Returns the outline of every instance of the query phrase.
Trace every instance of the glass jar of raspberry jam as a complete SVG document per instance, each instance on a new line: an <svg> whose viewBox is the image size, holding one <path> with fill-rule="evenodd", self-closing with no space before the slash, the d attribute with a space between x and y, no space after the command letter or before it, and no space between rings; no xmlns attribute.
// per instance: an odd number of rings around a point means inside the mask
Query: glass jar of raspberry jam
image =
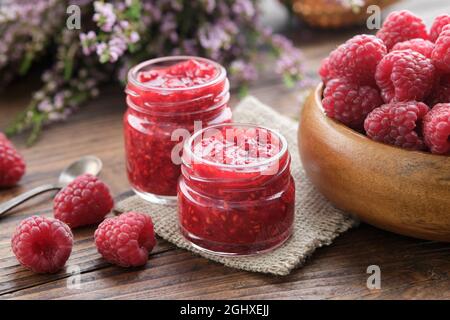
<svg viewBox="0 0 450 320"><path fill-rule="evenodd" d="M215 62L204 58L183 56L174 56L155 59L144 62L132 68L128 74L128 82L126 88L126 99L128 108L124 116L124 128L127 174L133 190L144 199L155 203L176 204L177 182L180 175L181 153L184 142L194 130L194 125L208 126L230 122L232 114L228 106L229 96L229 82L224 68Z"/></svg>
<svg viewBox="0 0 450 320"><path fill-rule="evenodd" d="M295 186L290 170L290 158L285 137L270 129L249 124L223 124L209 127L195 133L184 145L182 161L181 176L178 189L178 210L180 229L185 238L198 248L213 253L225 255L245 255L259 253L271 250L283 244L291 235L294 218Z"/></svg>

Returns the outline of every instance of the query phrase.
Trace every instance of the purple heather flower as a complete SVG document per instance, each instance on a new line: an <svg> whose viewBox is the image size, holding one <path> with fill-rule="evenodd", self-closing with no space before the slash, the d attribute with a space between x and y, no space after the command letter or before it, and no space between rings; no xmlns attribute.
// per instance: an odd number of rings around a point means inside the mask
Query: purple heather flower
<svg viewBox="0 0 450 320"><path fill-rule="evenodd" d="M125 41L122 37L113 37L108 43L110 59L108 60L111 62L115 62L123 55L127 48L127 45Z"/></svg>
<svg viewBox="0 0 450 320"><path fill-rule="evenodd" d="M101 57L106 54L107 54L107 52L108 48L106 43L102 42L98 43L100 44L97 44L96 50L96 54Z"/></svg>
<svg viewBox="0 0 450 320"><path fill-rule="evenodd" d="M231 15L231 11L230 6L227 2L223 1L218 1L217 3L217 7L219 11L221 16L229 16Z"/></svg>
<svg viewBox="0 0 450 320"><path fill-rule="evenodd" d="M221 48L226 50L230 49L232 36L238 32L237 28L232 21L228 20L222 19L214 25L206 24L198 31L199 40L202 47L210 51L213 57Z"/></svg>
<svg viewBox="0 0 450 320"><path fill-rule="evenodd" d="M144 2L143 6L143 10L147 13L153 23L155 23L160 22L160 21L162 18L162 12L160 8L158 6L151 2Z"/></svg>
<svg viewBox="0 0 450 320"><path fill-rule="evenodd" d="M129 22L125 20L121 20L119 23L120 28L122 28L124 30L128 29L130 25Z"/></svg>
<svg viewBox="0 0 450 320"><path fill-rule="evenodd" d="M64 94L63 92L58 92L54 97L54 106L56 110L62 109L64 107L64 103L65 99Z"/></svg>
<svg viewBox="0 0 450 320"><path fill-rule="evenodd" d="M45 93L41 90L37 91L33 94L33 99L39 101L44 99L45 97Z"/></svg>
<svg viewBox="0 0 450 320"><path fill-rule="evenodd" d="M139 34L135 31L134 31L130 33L129 39L131 43L137 43L140 39L140 38Z"/></svg>
<svg viewBox="0 0 450 320"><path fill-rule="evenodd" d="M233 76L235 80L237 80L241 82L249 82L253 81L257 79L258 73L254 65L241 59L240 59L233 61L230 66L230 69Z"/></svg>
<svg viewBox="0 0 450 320"><path fill-rule="evenodd" d="M80 33L80 39L82 47L83 53L86 55L88 55L95 51L95 45L97 38L95 32L91 31L87 32L89 33Z"/></svg>
<svg viewBox="0 0 450 320"><path fill-rule="evenodd" d="M301 52L286 38L275 34L268 28L261 24L257 7L258 0L118 0L110 1L76 0L61 1L57 0L13 0L5 15L0 5L0 80L8 78L2 68L19 65L26 53L36 53L48 43L56 43L55 62L43 78L44 85L33 98L34 105L24 113L24 121L15 125L12 131L17 132L29 127L37 125L42 117L47 122L63 120L88 98L98 94L98 87L102 82L110 79L113 69L119 78L125 79L126 71L139 59L176 54L184 54L209 57L228 67L235 86L240 83L255 80L258 76L258 65L257 56L262 52L260 48L269 45L277 58L274 70L288 76L288 81L302 80L303 69ZM83 3L83 16L94 21L94 29L74 32L61 27L65 22L65 11L67 3ZM71 79L65 79L67 68L67 54L74 44L79 44L81 48L69 62L73 65ZM83 57L90 54L95 55L99 62L111 64L99 68L90 57ZM192 10L193 15L187 15L187 10ZM140 4L142 10L134 10ZM363 0L346 0L354 2ZM83 23L83 27L90 25ZM94 12L90 11L93 6Z"/></svg>
<svg viewBox="0 0 450 320"><path fill-rule="evenodd" d="M93 17L93 21L97 22L97 23L101 30L105 31L106 32L111 32L117 18L115 13L114 12L114 8L113 4L109 3L104 3L99 1L95 1L94 4L94 9L96 13L95 13Z"/></svg>
<svg viewBox="0 0 450 320"><path fill-rule="evenodd" d="M53 106L51 104L49 99L45 99L38 104L37 109L41 112L47 113L53 110Z"/></svg>
<svg viewBox="0 0 450 320"><path fill-rule="evenodd" d="M50 122L54 122L64 120L68 117L63 113L55 112L49 112L48 115L48 119Z"/></svg>
<svg viewBox="0 0 450 320"><path fill-rule="evenodd" d="M173 13L169 13L162 17L162 19L161 24L159 28L161 33L165 35L169 35L169 39L175 44L178 40L178 34L176 33L177 23L175 15Z"/></svg>
<svg viewBox="0 0 450 320"><path fill-rule="evenodd" d="M247 18L252 18L255 14L255 8L253 4L250 0L236 0L232 7L233 11L237 14L242 14Z"/></svg>
<svg viewBox="0 0 450 320"><path fill-rule="evenodd" d="M184 53L184 54L191 55L198 55L198 51L196 45L196 41L193 39L187 39L182 41L182 46Z"/></svg>
<svg viewBox="0 0 450 320"><path fill-rule="evenodd" d="M168 2L169 3L171 8L175 11L181 12L183 8L183 2L179 0L159 0L162 1L164 4L164 2Z"/></svg>
<svg viewBox="0 0 450 320"><path fill-rule="evenodd" d="M212 13L216 7L216 0L202 0L203 2L207 13Z"/></svg>

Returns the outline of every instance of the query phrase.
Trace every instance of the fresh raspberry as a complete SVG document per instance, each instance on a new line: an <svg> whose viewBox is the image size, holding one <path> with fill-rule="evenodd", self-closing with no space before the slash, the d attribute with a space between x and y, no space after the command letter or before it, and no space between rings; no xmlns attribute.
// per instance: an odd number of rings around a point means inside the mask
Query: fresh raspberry
<svg viewBox="0 0 450 320"><path fill-rule="evenodd" d="M443 103L437 105L429 112L425 115L423 122L423 127L424 139L426 144L430 149L432 153L450 155L450 103Z"/></svg>
<svg viewBox="0 0 450 320"><path fill-rule="evenodd" d="M417 38L418 39L414 39L402 42L395 44L391 51L397 51L410 49L412 50L420 53L426 57L430 59L431 59L431 55L434 48L434 43L428 40Z"/></svg>
<svg viewBox="0 0 450 320"><path fill-rule="evenodd" d="M324 92L324 97L322 102L326 113L329 117L333 118L347 125L348 126L358 130L363 128L364 119L373 109L380 106L383 102L378 90L369 86L360 86L350 83L349 81L340 79L334 79L329 82Z"/></svg>
<svg viewBox="0 0 450 320"><path fill-rule="evenodd" d="M375 85L375 81L374 77L377 64L378 64L388 51L382 41L373 35L357 35L346 42L333 51L329 56L328 65L329 75L335 78L345 78L358 85Z"/></svg>
<svg viewBox="0 0 450 320"><path fill-rule="evenodd" d="M332 75L329 69L329 58L324 58L326 59L323 59L319 70L319 74L324 84L325 84L335 76L333 75Z"/></svg>
<svg viewBox="0 0 450 320"><path fill-rule="evenodd" d="M95 243L99 253L109 262L123 267L138 266L146 264L149 254L156 244L156 241L154 232L152 219L147 215L134 212L128 212L114 218L109 218L101 223L95 232Z"/></svg>
<svg viewBox="0 0 450 320"><path fill-rule="evenodd" d="M430 41L435 42L438 38L442 30L445 26L450 24L450 15L446 14L441 14L435 18L434 22L430 30L430 32L429 37Z"/></svg>
<svg viewBox="0 0 450 320"><path fill-rule="evenodd" d="M389 14L383 24L382 28L376 34L385 44L389 51L396 43L397 43L417 38L428 39L428 36L426 26L422 19L418 17L409 11L405 10L400 11L396 11Z"/></svg>
<svg viewBox="0 0 450 320"><path fill-rule="evenodd" d="M378 65L375 77L383 98L385 102L398 101L422 101L430 93L435 82L436 72L431 60L419 53L409 49L401 51L393 51L386 55Z"/></svg>
<svg viewBox="0 0 450 320"><path fill-rule="evenodd" d="M0 132L0 187L7 187L15 185L21 179L25 172L25 163L21 155L17 151L12 143Z"/></svg>
<svg viewBox="0 0 450 320"><path fill-rule="evenodd" d="M364 123L364 127L368 136L373 140L397 146L408 149L419 150L425 149L425 145L421 136L419 136L421 121L429 109L424 103L412 101L410 102L393 102L382 106L372 111L367 117Z"/></svg>
<svg viewBox="0 0 450 320"><path fill-rule="evenodd" d="M435 43L435 47L432 53L432 60L435 66L440 70L447 73L450 73L450 26L446 26L442 31L439 36Z"/></svg>
<svg viewBox="0 0 450 320"><path fill-rule="evenodd" d="M22 221L18 227L14 231L11 241L12 250L19 262L24 266L37 273L54 273L63 268L71 253L73 244L73 236L69 227L64 223L56 219L36 216L32 216Z"/></svg>
<svg viewBox="0 0 450 320"><path fill-rule="evenodd" d="M85 174L77 178L57 194L54 200L54 217L68 224L72 229L81 226L95 224L101 222L104 218L111 210L113 206L113 200L110 194L109 187L96 177L89 174Z"/></svg>
<svg viewBox="0 0 450 320"><path fill-rule="evenodd" d="M436 83L433 88L431 93L427 99L427 104L431 107L439 103L450 103L450 74L444 74L446 75L442 75L437 79Z"/></svg>

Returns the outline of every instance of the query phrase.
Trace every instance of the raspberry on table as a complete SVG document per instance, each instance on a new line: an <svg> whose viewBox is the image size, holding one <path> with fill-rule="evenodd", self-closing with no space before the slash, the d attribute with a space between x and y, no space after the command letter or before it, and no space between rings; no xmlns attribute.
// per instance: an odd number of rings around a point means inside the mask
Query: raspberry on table
<svg viewBox="0 0 450 320"><path fill-rule="evenodd" d="M15 230L11 240L12 251L22 265L37 273L54 273L63 268L71 253L73 244L73 236L71 230L66 224L59 220L50 218L36 216L32 216L22 221Z"/></svg>
<svg viewBox="0 0 450 320"><path fill-rule="evenodd" d="M372 35L366 35L358 35L350 39L332 52L329 57L328 64L329 75L334 78L344 78L358 85L375 85L375 80L374 78L377 65L386 54L387 50L386 47L380 39Z"/></svg>
<svg viewBox="0 0 450 320"><path fill-rule="evenodd" d="M427 104L431 107L439 103L450 103L450 74L445 74L439 76L434 86L431 93L427 99Z"/></svg>
<svg viewBox="0 0 450 320"><path fill-rule="evenodd" d="M420 53L426 57L430 59L431 59L432 52L434 48L434 43L428 40L418 38L416 39L409 40L402 42L400 42L394 45L391 51L397 51L410 49L412 50Z"/></svg>
<svg viewBox="0 0 450 320"><path fill-rule="evenodd" d="M443 72L450 73L450 26L446 26L442 31L436 41L434 49L432 53L432 61L439 70Z"/></svg>
<svg viewBox="0 0 450 320"><path fill-rule="evenodd" d="M450 25L450 15L448 14L441 14L435 18L434 22L430 30L430 32L429 37L430 41L435 42L438 38L442 30L446 25Z"/></svg>
<svg viewBox="0 0 450 320"><path fill-rule="evenodd" d="M108 186L95 176L89 174L85 174L77 178L58 193L54 200L54 217L68 224L72 229L80 226L95 224L101 222L107 214L111 211L114 203L109 190Z"/></svg>
<svg viewBox="0 0 450 320"><path fill-rule="evenodd" d="M377 67L375 78L379 88L381 89L381 94L385 102L398 101L423 101L430 93L435 82L436 71L430 59L417 52L408 49L400 51L392 51L383 58Z"/></svg>
<svg viewBox="0 0 450 320"><path fill-rule="evenodd" d="M123 267L138 266L144 265L148 260L148 255L153 249L156 243L152 219L148 215L134 212L128 212L116 217L107 219L101 223L95 232L95 243L99 253L109 262Z"/></svg>
<svg viewBox="0 0 450 320"><path fill-rule="evenodd" d="M22 157L15 148L11 141L8 140L4 134L0 133L0 187L9 187L14 185L18 183L23 176L25 172L25 163Z"/></svg>
<svg viewBox="0 0 450 320"><path fill-rule="evenodd" d="M375 88L368 86L360 86L351 83L347 80L341 79L334 79L329 81L325 90L324 91L324 97L322 102L325 112L328 116L341 122L352 128L359 130L363 129L363 124L366 117L372 110L382 105L383 101L378 90Z"/></svg>
<svg viewBox="0 0 450 320"><path fill-rule="evenodd" d="M417 38L428 39L428 35L426 26L422 19L407 10L400 11L396 11L389 14L383 24L381 29L376 34L385 44L389 51L397 43Z"/></svg>
<svg viewBox="0 0 450 320"><path fill-rule="evenodd" d="M437 154L450 155L450 103L441 103L443 104L438 104L429 112L425 116L423 122L423 130L424 138L426 145L430 148L431 152Z"/></svg>
<svg viewBox="0 0 450 320"><path fill-rule="evenodd" d="M367 136L373 140L393 145L407 149L418 150L425 150L425 145L423 139L420 134L421 121L429 110L428 106L421 102L412 101L410 102L393 102L382 106L373 110L367 117L364 123L364 127L366 131Z"/></svg>

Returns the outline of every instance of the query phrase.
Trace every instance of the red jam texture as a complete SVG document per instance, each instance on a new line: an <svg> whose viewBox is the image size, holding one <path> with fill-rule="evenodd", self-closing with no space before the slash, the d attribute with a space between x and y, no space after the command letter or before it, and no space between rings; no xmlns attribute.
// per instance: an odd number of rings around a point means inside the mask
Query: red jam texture
<svg viewBox="0 0 450 320"><path fill-rule="evenodd" d="M201 121L203 127L224 123L231 121L231 111L228 106L229 95L228 90L229 84L221 69L217 65L207 61L191 59L167 66L153 65L130 73L126 91L128 108L124 118L124 127L127 169L129 180L134 189L140 192L166 196L176 196L177 182L180 172L180 165L172 161L172 150L183 140L172 141L171 136L176 129L185 129L192 133L194 129L194 121ZM136 81L130 81L130 77L134 77Z"/></svg>
<svg viewBox="0 0 450 320"><path fill-rule="evenodd" d="M256 128L243 129L239 128L231 128L227 129L222 129L219 134L213 134L207 137L202 137L193 147L193 153L200 156L204 160L221 164L234 165L243 165L256 164L266 159L274 157L280 150L280 142L278 138L271 134L266 134L267 131L263 131Z"/></svg>
<svg viewBox="0 0 450 320"><path fill-rule="evenodd" d="M141 71L138 76L140 82L145 83L146 86L164 88L187 88L204 84L209 82L216 76L218 72L214 66L205 62L192 59L176 64L167 68L157 68L147 71Z"/></svg>
<svg viewBox="0 0 450 320"><path fill-rule="evenodd" d="M185 152L183 156L182 175L179 185L179 218L181 231L188 240L202 248L215 252L226 254L251 254L268 250L282 244L291 234L294 217L295 185L290 172L290 157L287 151L280 155L282 146L278 136L262 128L245 128L235 127L235 138L223 137L219 135L208 136L204 135L199 139L195 139L190 147L193 153Z"/></svg>

